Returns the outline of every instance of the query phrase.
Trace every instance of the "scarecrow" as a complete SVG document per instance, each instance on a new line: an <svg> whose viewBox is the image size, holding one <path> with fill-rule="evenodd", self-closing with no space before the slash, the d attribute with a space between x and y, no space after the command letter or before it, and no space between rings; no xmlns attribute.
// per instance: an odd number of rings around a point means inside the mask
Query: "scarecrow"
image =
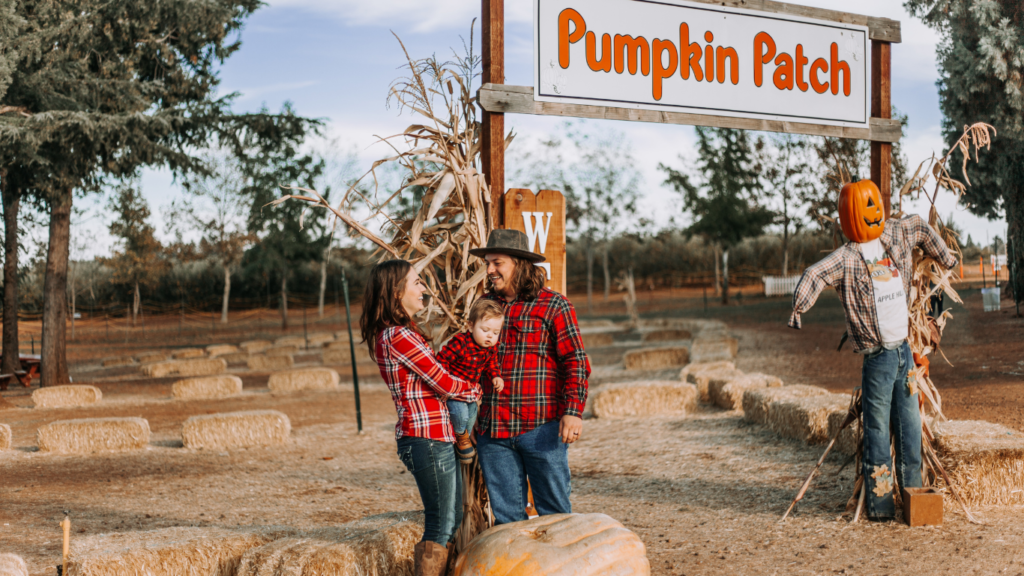
<svg viewBox="0 0 1024 576"><path fill-rule="evenodd" d="M806 270L795 289L790 327L800 329L800 315L810 309L824 288L829 285L838 291L845 312L847 334L853 341L855 352L864 355L861 388L863 423L863 449L862 472L866 487L866 511L869 519L884 521L895 517L894 489L922 486L922 426L915 370L928 371L927 359L912 353L909 343L911 288L914 249L918 248L949 270L957 263L955 257L937 233L918 214L886 221L880 191L870 179L844 185L839 196L838 209L841 228L849 242ZM894 468L890 448L890 428L896 457Z"/></svg>

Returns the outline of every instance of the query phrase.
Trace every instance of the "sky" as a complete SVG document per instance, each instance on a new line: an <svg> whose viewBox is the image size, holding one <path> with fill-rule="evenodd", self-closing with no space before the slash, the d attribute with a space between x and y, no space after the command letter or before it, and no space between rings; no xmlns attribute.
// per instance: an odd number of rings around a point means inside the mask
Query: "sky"
<svg viewBox="0 0 1024 576"><path fill-rule="evenodd" d="M242 48L221 67L222 93L238 92L236 111L279 110L284 102L291 101L299 114L327 120L327 135L342 150L354 150L363 169L390 152L374 137L399 133L417 119L385 105L390 82L401 75L405 58L397 37L415 59L433 54L446 59L469 38L470 22L479 16L480 0L271 0L250 18L241 34ZM802 0L797 3L891 18L901 20L903 42L892 46L893 106L909 115L909 127L903 143L911 167L942 150L941 115L935 83L938 76L934 55L938 36L904 11L899 0L864 0L854 3L824 0ZM613 121L591 121L591 129L620 131L631 143L643 181L639 215L664 227L672 215L682 216L676 194L662 186L663 175L656 169L659 163L682 166L681 158L694 158L695 133L692 127ZM506 84L532 86L533 70L532 4L527 0L505 0ZM167 237L169 223L163 215L180 192L167 171L146 170L141 179L144 194L150 204L158 234ZM109 253L113 240L106 231L107 213L104 200L96 197L78 203L85 212L77 218L84 235L91 237L79 257ZM954 213L954 220L978 242L1005 233L1005 221L990 221L972 216L950 197L939 198L939 211L944 217ZM559 133L563 120L555 117L507 115L505 125L519 135L514 145L524 146ZM926 206L911 202L905 211L926 214ZM479 22L475 42L479 46Z"/></svg>

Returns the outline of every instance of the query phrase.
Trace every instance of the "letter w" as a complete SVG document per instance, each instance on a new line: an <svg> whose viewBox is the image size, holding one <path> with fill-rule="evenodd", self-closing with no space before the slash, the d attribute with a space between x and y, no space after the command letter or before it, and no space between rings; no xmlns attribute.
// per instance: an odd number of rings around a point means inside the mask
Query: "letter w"
<svg viewBox="0 0 1024 576"><path fill-rule="evenodd" d="M553 213L549 212L523 212L522 215L526 234L528 238L529 246L530 251L539 252L536 248L539 240L540 247L539 251L540 255L545 253ZM547 225L544 224L544 217L545 213L547 217ZM537 226L535 229L533 219L537 219Z"/></svg>

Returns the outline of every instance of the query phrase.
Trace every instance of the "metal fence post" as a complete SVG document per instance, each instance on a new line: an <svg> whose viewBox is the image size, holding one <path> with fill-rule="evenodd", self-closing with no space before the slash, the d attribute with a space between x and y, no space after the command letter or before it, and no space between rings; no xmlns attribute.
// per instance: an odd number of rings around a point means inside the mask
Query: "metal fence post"
<svg viewBox="0 0 1024 576"><path fill-rule="evenodd" d="M350 308L350 304L347 279L343 266L342 271L342 282L346 313L346 318L350 343L350 357L352 368L358 433L362 434L362 424L359 383L354 341L351 324Z"/></svg>

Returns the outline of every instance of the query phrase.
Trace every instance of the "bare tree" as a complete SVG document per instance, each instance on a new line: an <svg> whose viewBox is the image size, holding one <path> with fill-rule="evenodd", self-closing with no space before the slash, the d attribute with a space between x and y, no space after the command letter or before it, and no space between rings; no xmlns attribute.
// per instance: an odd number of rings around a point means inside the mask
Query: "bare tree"
<svg viewBox="0 0 1024 576"><path fill-rule="evenodd" d="M798 233L803 226L804 220L801 214L806 212L803 199L813 193L814 183L814 170L810 144L807 137L789 134L776 134L769 136L767 145L761 148L758 152L765 192L775 197L782 209L776 211L776 223L782 226L782 260L781 275L786 276L788 272L791 229Z"/></svg>

